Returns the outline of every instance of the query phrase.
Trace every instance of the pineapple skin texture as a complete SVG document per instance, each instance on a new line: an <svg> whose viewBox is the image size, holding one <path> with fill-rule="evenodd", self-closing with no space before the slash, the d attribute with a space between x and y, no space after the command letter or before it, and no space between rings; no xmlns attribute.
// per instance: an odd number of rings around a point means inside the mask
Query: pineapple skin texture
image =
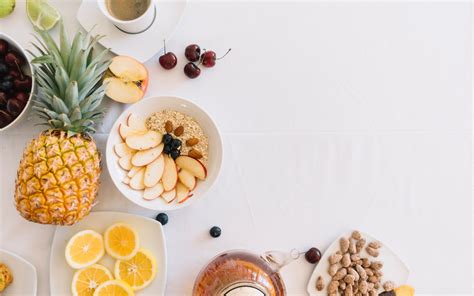
<svg viewBox="0 0 474 296"><path fill-rule="evenodd" d="M100 153L92 138L76 135L69 137L62 131L44 132L29 143L26 148L19 166L16 182L15 199L16 207L22 217L30 221L43 224L64 225L73 225L89 213L95 202L99 187L100 169Z"/></svg>

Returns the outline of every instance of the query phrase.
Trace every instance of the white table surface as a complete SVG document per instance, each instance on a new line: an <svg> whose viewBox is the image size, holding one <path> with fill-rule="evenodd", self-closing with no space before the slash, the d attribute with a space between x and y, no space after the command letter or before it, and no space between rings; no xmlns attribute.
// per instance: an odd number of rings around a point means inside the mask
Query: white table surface
<svg viewBox="0 0 474 296"><path fill-rule="evenodd" d="M204 200L180 211L169 213L170 222L165 227L169 257L167 295L190 295L194 279L201 267L214 255L227 249L244 248L259 252L271 249L286 250L316 246L323 250L342 232L352 228L358 228L378 238L390 246L411 269L410 283L416 287L418 294L470 294L472 281L471 158L471 3L380 3L204 2L191 2L168 46L179 58L178 67L172 71L161 70L155 57L146 64L150 74L149 95L171 94L191 99L207 110L219 124L225 143L225 157L220 178ZM39 295L49 295L49 251L55 227L26 222L18 215L13 204L14 179L23 147L40 129L26 119L20 126L0 136L0 186L1 190L0 247L18 253L36 266L39 277ZM233 51L213 69L204 69L199 79L189 80L182 73L185 46L194 42L222 53L231 46ZM93 210L117 210L153 217L157 213L139 208L120 196L104 167L98 206ZM0 21L0 30L13 36L25 46L32 39L23 1L17 0L18 4L14 14ZM282 271L290 295L303 295L313 266L300 259ZM80 2L55 0L53 4L61 11L68 29L72 34L79 27L74 15ZM103 152L108 131L115 118L126 107L109 102L107 116L96 138ZM212 225L221 225L224 234L218 239L211 239L207 232Z"/></svg>

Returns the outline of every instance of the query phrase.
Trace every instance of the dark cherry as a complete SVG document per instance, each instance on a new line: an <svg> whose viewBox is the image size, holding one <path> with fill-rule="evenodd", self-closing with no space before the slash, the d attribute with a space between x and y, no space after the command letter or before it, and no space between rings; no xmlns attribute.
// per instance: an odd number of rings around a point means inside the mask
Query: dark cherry
<svg viewBox="0 0 474 296"><path fill-rule="evenodd" d="M14 66L18 65L20 66L24 63L24 59L23 58L19 53L13 51L9 51L5 56L5 61L8 65L13 67Z"/></svg>
<svg viewBox="0 0 474 296"><path fill-rule="evenodd" d="M4 110L0 110L0 128L2 128L4 127L13 121L13 116L6 111Z"/></svg>
<svg viewBox="0 0 474 296"><path fill-rule="evenodd" d="M31 77L27 76L24 76L24 79L19 78L14 80L14 85L15 89L23 91L29 91L31 90L32 82Z"/></svg>
<svg viewBox="0 0 474 296"><path fill-rule="evenodd" d="M204 66L209 68L214 66L217 60L219 60L225 57L231 50L230 48L223 56L218 58L216 57L216 53L213 51L205 51L201 57L202 63Z"/></svg>
<svg viewBox="0 0 474 296"><path fill-rule="evenodd" d="M192 62L195 62L199 60L200 59L201 51L200 47L196 44L190 44L192 45L188 45L185 49L185 55L188 60Z"/></svg>
<svg viewBox="0 0 474 296"><path fill-rule="evenodd" d="M29 96L24 92L19 92L16 96L15 98L20 102L23 104L21 105L25 105L28 100Z"/></svg>
<svg viewBox="0 0 474 296"><path fill-rule="evenodd" d="M191 62L190 62L186 64L184 68L184 72L186 76L192 79L197 78L200 74L201 72L200 68L193 63Z"/></svg>
<svg viewBox="0 0 474 296"><path fill-rule="evenodd" d="M21 78L22 74L17 70L15 69L10 69L8 73L8 75L12 76L14 78Z"/></svg>
<svg viewBox="0 0 474 296"><path fill-rule="evenodd" d="M321 253L319 249L312 247L314 248L310 248L305 254L305 257L308 262L312 264L315 264L319 262L321 258Z"/></svg>
<svg viewBox="0 0 474 296"><path fill-rule="evenodd" d="M7 97L6 93L2 92L0 92L0 108L6 108L7 101Z"/></svg>
<svg viewBox="0 0 474 296"><path fill-rule="evenodd" d="M16 116L20 114L23 108L22 103L15 98L11 99L9 99L7 103L7 111L14 116Z"/></svg>
<svg viewBox="0 0 474 296"><path fill-rule="evenodd" d="M5 55L8 51L9 44L8 43L6 40L0 39L0 55Z"/></svg>
<svg viewBox="0 0 474 296"><path fill-rule="evenodd" d="M166 44L164 44L164 54L159 57L159 62L161 66L165 69L169 70L174 68L177 64L177 58L175 54L171 52L166 52Z"/></svg>

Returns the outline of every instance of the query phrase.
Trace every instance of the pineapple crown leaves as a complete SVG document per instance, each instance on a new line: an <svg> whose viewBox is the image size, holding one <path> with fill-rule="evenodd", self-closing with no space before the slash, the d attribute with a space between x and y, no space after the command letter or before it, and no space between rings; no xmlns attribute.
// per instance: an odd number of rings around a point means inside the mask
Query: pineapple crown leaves
<svg viewBox="0 0 474 296"><path fill-rule="evenodd" d="M34 35L36 42L32 43L37 52L28 51L33 57L32 62L39 87L39 95L35 96L33 109L44 122L43 124L55 129L67 131L69 135L80 133L89 134L95 132L94 123L103 117L104 112L98 109L105 94L105 87L102 83L102 79L107 70L110 63L105 57L109 50L105 49L95 56L93 54L93 48L103 35L91 36L92 29L85 35L78 30L71 44L69 41L61 20L60 27L59 41L57 44L48 32L36 29L37 35Z"/></svg>

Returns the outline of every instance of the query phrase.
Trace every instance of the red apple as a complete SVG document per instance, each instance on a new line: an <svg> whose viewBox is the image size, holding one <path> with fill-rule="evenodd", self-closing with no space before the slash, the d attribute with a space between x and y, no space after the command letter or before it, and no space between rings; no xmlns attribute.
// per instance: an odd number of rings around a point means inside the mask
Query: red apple
<svg viewBox="0 0 474 296"><path fill-rule="evenodd" d="M141 63L133 58L126 56L117 56L113 58L109 68L111 75L106 77L103 82L107 83L106 90L106 95L110 98L118 102L125 103L133 103L138 101L144 96L147 89L149 76L146 67Z"/></svg>

